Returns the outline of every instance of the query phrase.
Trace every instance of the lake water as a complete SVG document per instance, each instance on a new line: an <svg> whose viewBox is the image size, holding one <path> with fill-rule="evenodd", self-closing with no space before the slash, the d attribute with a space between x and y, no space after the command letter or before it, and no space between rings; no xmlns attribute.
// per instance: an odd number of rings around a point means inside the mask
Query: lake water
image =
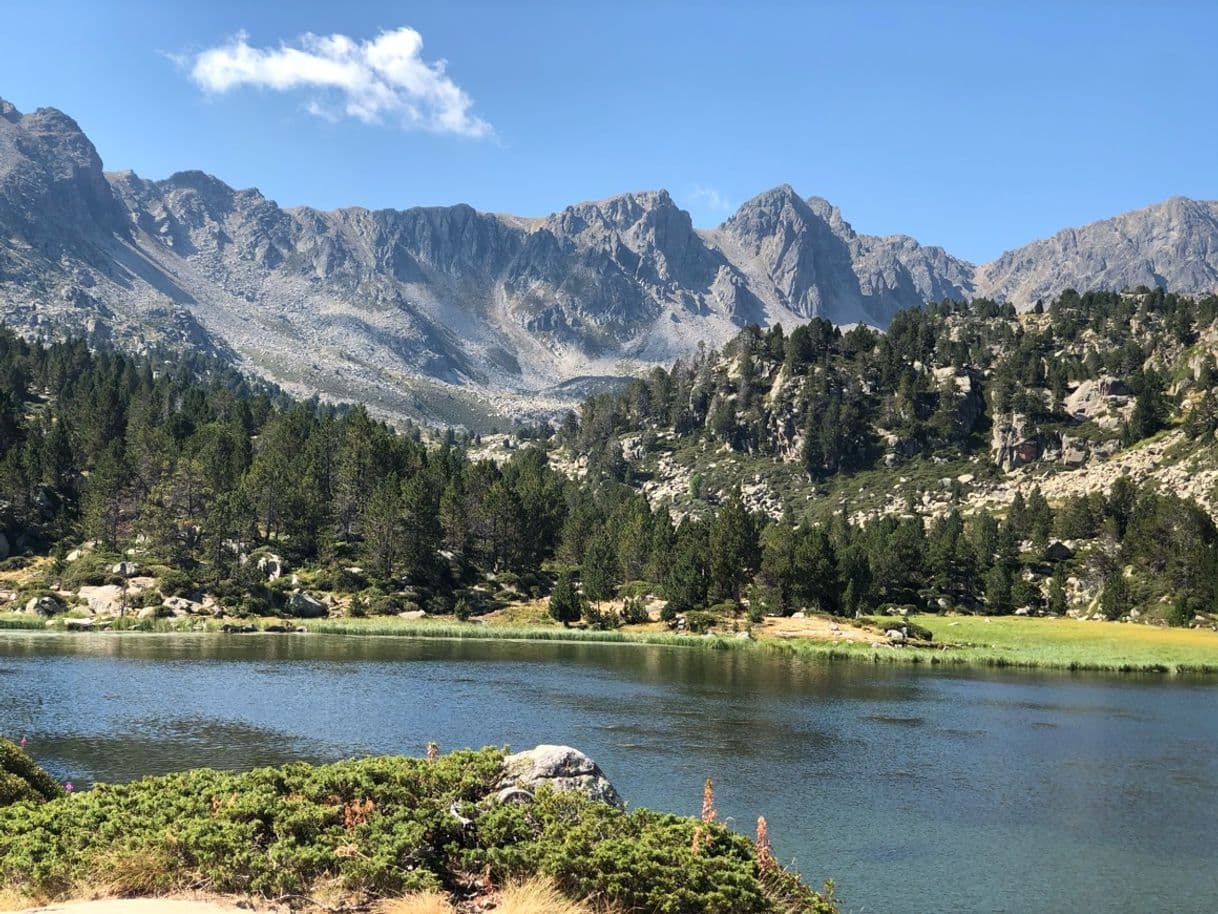
<svg viewBox="0 0 1218 914"><path fill-rule="evenodd" d="M48 635L0 631L0 735L30 738L30 751L57 776L77 782L112 781L201 765L241 768L299 758L321 761L382 752L420 755L431 739L445 749L501 744L523 749L544 742L575 745L596 759L631 804L696 815L705 777L715 778L718 812L749 834L759 814L766 815L777 854L814 883L833 876L846 912L1218 912L1218 682L1203 680L942 671L782 658L751 652L626 645L433 641L317 636Z"/></svg>

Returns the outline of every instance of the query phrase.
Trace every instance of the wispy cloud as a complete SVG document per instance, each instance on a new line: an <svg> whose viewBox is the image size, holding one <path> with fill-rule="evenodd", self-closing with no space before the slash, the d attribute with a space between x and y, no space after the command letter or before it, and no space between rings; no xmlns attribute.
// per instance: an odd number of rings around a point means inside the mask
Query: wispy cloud
<svg viewBox="0 0 1218 914"><path fill-rule="evenodd" d="M226 43L180 59L189 70L190 78L207 93L222 94L243 86L253 86L278 91L311 90L314 94L304 103L306 112L334 121L350 116L366 123L391 123L408 128L480 138L493 136L492 125L472 113L473 99L446 74L446 60L425 61L422 57L423 39L419 32L407 27L382 32L372 40L358 40L339 34L324 36L307 33L293 44L281 43L277 48L252 47L243 31Z"/></svg>
<svg viewBox="0 0 1218 914"><path fill-rule="evenodd" d="M711 211L718 212L728 212L733 208L731 203L717 188L701 185L695 185L686 195L688 202L692 204L700 205Z"/></svg>

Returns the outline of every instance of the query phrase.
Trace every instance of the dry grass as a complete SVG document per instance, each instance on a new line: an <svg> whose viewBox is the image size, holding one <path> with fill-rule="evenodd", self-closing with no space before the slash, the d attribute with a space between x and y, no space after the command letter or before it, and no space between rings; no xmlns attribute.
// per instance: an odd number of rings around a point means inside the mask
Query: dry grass
<svg viewBox="0 0 1218 914"><path fill-rule="evenodd" d="M175 888L173 875L178 864L168 847L125 848L113 850L98 856L93 862L91 869L95 876L88 884L76 886L73 895L78 898L101 899L164 895Z"/></svg>
<svg viewBox="0 0 1218 914"><path fill-rule="evenodd" d="M401 898L383 901L376 908L376 914L455 914L455 909L446 895L438 891L428 891L405 896Z"/></svg>
<svg viewBox="0 0 1218 914"><path fill-rule="evenodd" d="M536 877L531 879L511 883L502 889L494 899L479 899L479 909L502 914L616 914L612 909L571 900L560 892L553 880L545 877ZM381 902L376 909L376 914L456 914L457 910L446 895L440 892L429 891ZM486 901L492 902L482 908Z"/></svg>
<svg viewBox="0 0 1218 914"><path fill-rule="evenodd" d="M525 881L510 884L501 891L498 903L494 910L499 914L595 914L597 909L585 902L573 901L562 894L552 880L542 877L536 877Z"/></svg>
<svg viewBox="0 0 1218 914"><path fill-rule="evenodd" d="M0 912L11 912L22 911L28 908L34 907L37 901L11 888L0 887Z"/></svg>

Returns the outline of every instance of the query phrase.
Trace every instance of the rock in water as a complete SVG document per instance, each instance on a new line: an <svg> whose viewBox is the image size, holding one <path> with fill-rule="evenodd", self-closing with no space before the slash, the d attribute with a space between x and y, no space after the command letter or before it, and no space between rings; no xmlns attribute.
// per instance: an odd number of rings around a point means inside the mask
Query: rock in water
<svg viewBox="0 0 1218 914"><path fill-rule="evenodd" d="M579 792L592 799L624 809L624 801L596 763L584 753L568 746L540 745L534 749L510 755L504 761L504 773L499 786L523 788L532 791L547 785L558 791Z"/></svg>

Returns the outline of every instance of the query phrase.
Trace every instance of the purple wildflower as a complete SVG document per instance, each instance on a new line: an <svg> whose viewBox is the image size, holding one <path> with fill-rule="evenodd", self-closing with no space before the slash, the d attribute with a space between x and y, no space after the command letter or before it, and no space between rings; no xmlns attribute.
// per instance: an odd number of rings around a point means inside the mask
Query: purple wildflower
<svg viewBox="0 0 1218 914"><path fill-rule="evenodd" d="M28 744L28 738L24 735L20 738L19 744L22 749L26 748Z"/></svg>
<svg viewBox="0 0 1218 914"><path fill-rule="evenodd" d="M70 781L65 783L65 791L68 793L72 793L74 789L73 785Z"/></svg>

